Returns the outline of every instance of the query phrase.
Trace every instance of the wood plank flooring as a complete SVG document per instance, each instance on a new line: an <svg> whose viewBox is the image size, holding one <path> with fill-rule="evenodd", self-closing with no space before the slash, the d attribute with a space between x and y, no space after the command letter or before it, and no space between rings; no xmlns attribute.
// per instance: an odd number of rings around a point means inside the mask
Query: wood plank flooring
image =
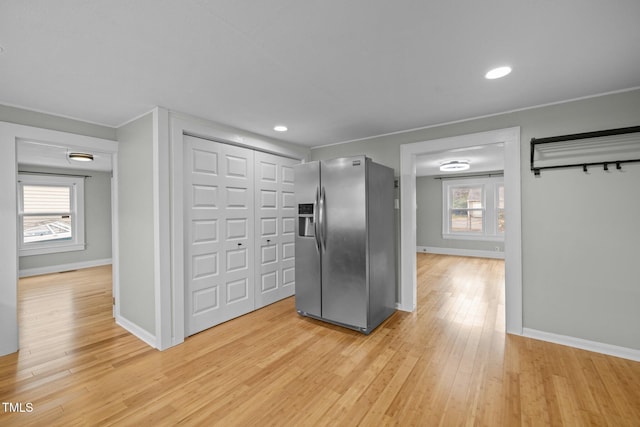
<svg viewBox="0 0 640 427"><path fill-rule="evenodd" d="M164 352L155 351L116 325L111 315L111 269L104 267L24 279L20 283L20 352L0 358L0 402L32 404L32 412L12 413L6 405L0 406L0 426L170 425L277 426L376 426L383 425L420 426L483 425L490 426L557 425L640 426L640 363L511 335L504 334L504 262L497 260L418 254L418 309L413 313L398 312L368 336L296 315L293 297L188 338L185 343Z"/></svg>

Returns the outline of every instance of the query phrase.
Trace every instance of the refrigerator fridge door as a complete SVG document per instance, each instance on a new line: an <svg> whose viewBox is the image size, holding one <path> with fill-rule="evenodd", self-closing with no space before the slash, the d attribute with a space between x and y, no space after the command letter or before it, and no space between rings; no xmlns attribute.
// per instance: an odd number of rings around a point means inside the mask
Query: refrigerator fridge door
<svg viewBox="0 0 640 427"><path fill-rule="evenodd" d="M320 204L323 209L320 214L320 230L322 253L322 317L327 320L362 329L367 327L368 294L367 275L367 241L366 158L362 156L331 160L322 162L321 171L321 189Z"/></svg>
<svg viewBox="0 0 640 427"><path fill-rule="evenodd" d="M320 194L320 164L315 161L294 166L295 197L298 214L296 221L295 254L296 264L295 275L296 297L296 310L303 314L318 317L322 316L321 297L321 268L320 237L318 231L319 200Z"/></svg>

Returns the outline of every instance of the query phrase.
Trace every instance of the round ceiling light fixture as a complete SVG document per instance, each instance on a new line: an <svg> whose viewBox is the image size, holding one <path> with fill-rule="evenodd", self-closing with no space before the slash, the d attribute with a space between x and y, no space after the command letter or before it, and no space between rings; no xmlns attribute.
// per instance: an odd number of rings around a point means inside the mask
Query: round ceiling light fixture
<svg viewBox="0 0 640 427"><path fill-rule="evenodd" d="M90 162L94 160L94 156L92 154L86 153L72 152L68 154L68 158L71 160L82 162Z"/></svg>
<svg viewBox="0 0 640 427"><path fill-rule="evenodd" d="M471 167L469 161L465 160L451 160L453 161L448 161L440 165L440 171L447 172L454 172L467 170Z"/></svg>
<svg viewBox="0 0 640 427"><path fill-rule="evenodd" d="M286 132L288 130L287 126L281 125L276 125L274 128L275 131L280 132Z"/></svg>
<svg viewBox="0 0 640 427"><path fill-rule="evenodd" d="M486 79L496 79L501 78L507 75L512 71L511 67L507 66L501 66L503 67L498 67L491 70L486 73L485 76Z"/></svg>

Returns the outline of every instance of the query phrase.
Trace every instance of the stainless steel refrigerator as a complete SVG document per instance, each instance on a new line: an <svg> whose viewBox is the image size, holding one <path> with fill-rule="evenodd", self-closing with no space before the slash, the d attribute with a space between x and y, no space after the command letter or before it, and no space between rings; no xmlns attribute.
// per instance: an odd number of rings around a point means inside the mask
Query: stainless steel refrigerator
<svg viewBox="0 0 640 427"><path fill-rule="evenodd" d="M295 195L298 211L296 226L295 257L296 308L299 314L350 328L368 334L395 311L396 292L394 202L394 174L391 168L375 163L365 156L358 156L324 161L314 161L294 166Z"/></svg>

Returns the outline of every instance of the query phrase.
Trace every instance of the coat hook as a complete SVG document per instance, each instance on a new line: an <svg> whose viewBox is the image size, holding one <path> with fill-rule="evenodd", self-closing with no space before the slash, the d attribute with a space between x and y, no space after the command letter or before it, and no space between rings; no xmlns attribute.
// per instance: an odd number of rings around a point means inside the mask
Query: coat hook
<svg viewBox="0 0 640 427"><path fill-rule="evenodd" d="M588 169L586 164L583 164L583 172L586 172L584 173L588 172Z"/></svg>
<svg viewBox="0 0 640 427"><path fill-rule="evenodd" d="M603 167L604 171L608 171L609 170L608 167L608 163L603 163Z"/></svg>
<svg viewBox="0 0 640 427"><path fill-rule="evenodd" d="M616 168L617 170L621 170L622 168L620 162L616 162Z"/></svg>

